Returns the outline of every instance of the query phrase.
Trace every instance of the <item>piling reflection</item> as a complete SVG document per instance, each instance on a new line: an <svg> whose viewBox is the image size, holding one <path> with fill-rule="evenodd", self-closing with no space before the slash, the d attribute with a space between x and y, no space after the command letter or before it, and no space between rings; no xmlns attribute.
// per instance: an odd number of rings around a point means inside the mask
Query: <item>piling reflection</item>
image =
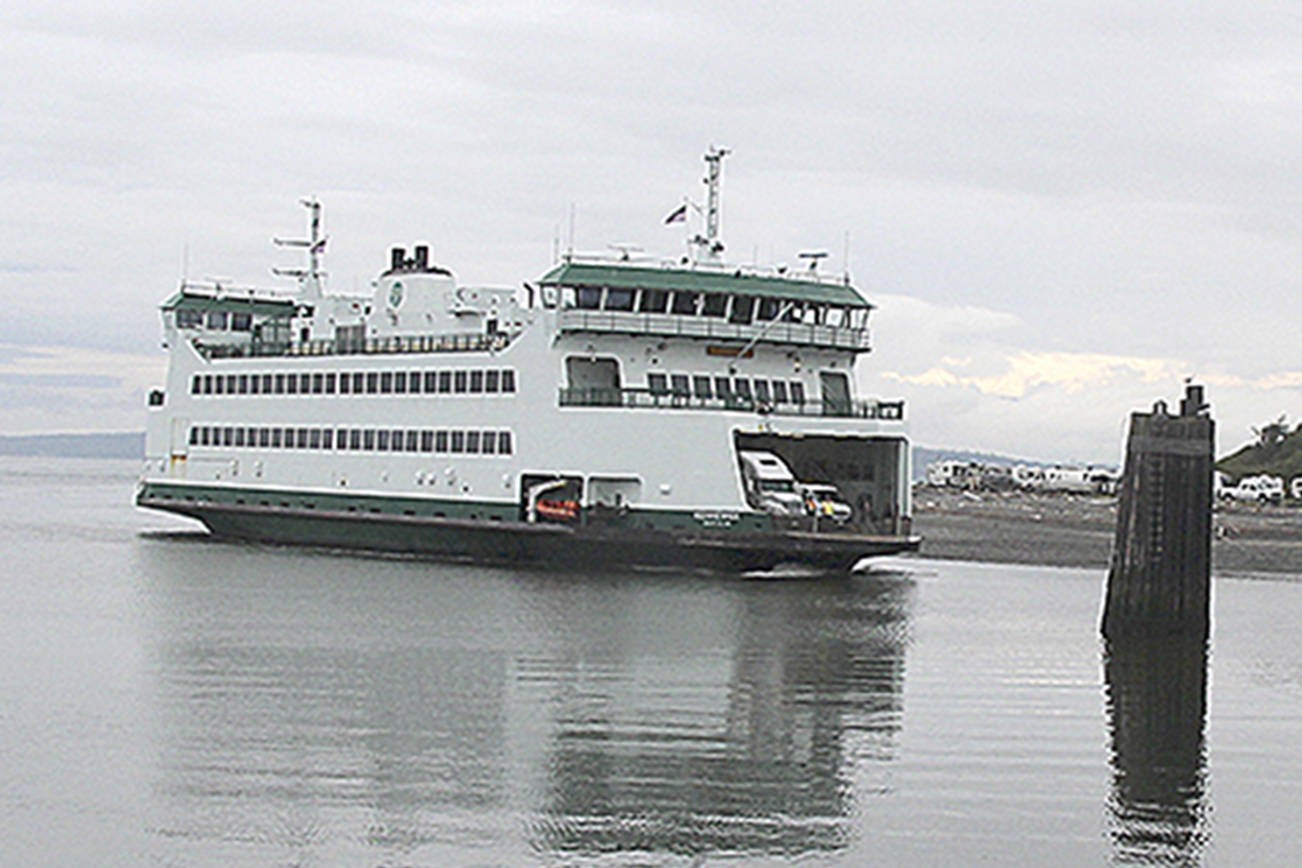
<svg viewBox="0 0 1302 868"><path fill-rule="evenodd" d="M634 660L621 661L627 676L597 680L574 675L555 678L552 698L560 705L549 750L547 792L532 842L536 849L563 856L629 853L797 855L838 850L848 843L856 798L851 778L872 778L868 765L891 760L900 723L909 586L899 582L810 587L807 583L750 590L741 595L736 640L711 671L684 671L675 657L664 660L662 674L642 673ZM579 658L571 673L597 667L600 660Z"/></svg>
<svg viewBox="0 0 1302 868"><path fill-rule="evenodd" d="M1111 732L1113 780L1109 809L1109 831L1114 862L1125 864L1198 865L1209 839L1204 730L1206 714L1207 648L1202 638L1160 637L1120 637L1106 642L1104 666Z"/></svg>

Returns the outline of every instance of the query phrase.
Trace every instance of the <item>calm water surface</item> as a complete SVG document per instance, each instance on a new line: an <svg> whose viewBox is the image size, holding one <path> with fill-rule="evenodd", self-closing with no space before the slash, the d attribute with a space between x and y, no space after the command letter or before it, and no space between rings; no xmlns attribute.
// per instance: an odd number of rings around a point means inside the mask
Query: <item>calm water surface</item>
<svg viewBox="0 0 1302 868"><path fill-rule="evenodd" d="M5 864L325 865L1098 864L1295 865L1302 856L1302 583L1240 580L1217 582L1212 648L1166 643L1105 648L1096 635L1102 573L894 559L854 578L765 582L682 574L548 573L214 543L179 521L131 509L133 463L0 458L0 697L0 860Z"/></svg>

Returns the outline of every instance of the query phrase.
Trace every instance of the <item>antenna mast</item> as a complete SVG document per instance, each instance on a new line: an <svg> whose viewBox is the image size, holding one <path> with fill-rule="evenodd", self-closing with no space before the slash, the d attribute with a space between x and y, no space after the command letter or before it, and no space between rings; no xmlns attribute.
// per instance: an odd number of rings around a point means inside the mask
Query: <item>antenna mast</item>
<svg viewBox="0 0 1302 868"><path fill-rule="evenodd" d="M300 200L301 204L309 210L309 239L289 239L273 238L273 243L280 247L290 247L306 249L308 256L308 269L289 269L273 268L272 272L278 276L295 278L299 280L300 290L305 298L318 298L322 297L321 279L326 274L320 267L327 239L321 232L321 218L322 206L314 197Z"/></svg>
<svg viewBox="0 0 1302 868"><path fill-rule="evenodd" d="M707 172L704 182L707 187L707 197L705 235L694 238L693 242L697 248L698 259L718 261L725 246L719 239L719 219L720 213L719 190L722 160L730 151L725 148L718 148L711 146L704 158L707 165Z"/></svg>

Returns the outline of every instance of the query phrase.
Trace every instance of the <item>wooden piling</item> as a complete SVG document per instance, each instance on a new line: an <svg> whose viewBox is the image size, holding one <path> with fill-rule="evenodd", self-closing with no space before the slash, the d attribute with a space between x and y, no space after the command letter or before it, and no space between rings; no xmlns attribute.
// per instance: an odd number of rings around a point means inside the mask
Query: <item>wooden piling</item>
<svg viewBox="0 0 1302 868"><path fill-rule="evenodd" d="M1132 413L1118 509L1117 528L1108 578L1102 629L1104 636L1168 633L1207 636L1209 630L1211 515L1214 422L1208 415L1201 386L1189 385L1177 416L1168 413L1164 402L1158 401L1151 413Z"/></svg>

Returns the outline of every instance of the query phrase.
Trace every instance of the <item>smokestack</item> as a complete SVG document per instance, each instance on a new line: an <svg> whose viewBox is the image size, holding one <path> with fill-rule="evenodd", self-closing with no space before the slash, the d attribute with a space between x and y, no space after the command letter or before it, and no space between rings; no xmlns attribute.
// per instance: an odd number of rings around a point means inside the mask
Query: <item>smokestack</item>
<svg viewBox="0 0 1302 868"><path fill-rule="evenodd" d="M405 249L401 247L395 247L391 249L391 270L402 270L404 266L405 254Z"/></svg>
<svg viewBox="0 0 1302 868"><path fill-rule="evenodd" d="M429 256L429 249L428 245L416 245L414 248L415 266L417 270L426 270L428 266Z"/></svg>

